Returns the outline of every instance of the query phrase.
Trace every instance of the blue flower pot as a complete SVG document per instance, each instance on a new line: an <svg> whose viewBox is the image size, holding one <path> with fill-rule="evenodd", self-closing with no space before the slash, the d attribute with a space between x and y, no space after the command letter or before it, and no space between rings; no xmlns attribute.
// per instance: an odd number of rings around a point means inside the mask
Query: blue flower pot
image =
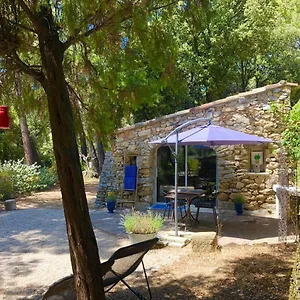
<svg viewBox="0 0 300 300"><path fill-rule="evenodd" d="M238 214L236 215L242 215L243 213L243 204L239 203L234 203L236 213Z"/></svg>
<svg viewBox="0 0 300 300"><path fill-rule="evenodd" d="M106 202L106 205L109 213L113 213L116 205L116 202L114 201L108 201L110 202Z"/></svg>

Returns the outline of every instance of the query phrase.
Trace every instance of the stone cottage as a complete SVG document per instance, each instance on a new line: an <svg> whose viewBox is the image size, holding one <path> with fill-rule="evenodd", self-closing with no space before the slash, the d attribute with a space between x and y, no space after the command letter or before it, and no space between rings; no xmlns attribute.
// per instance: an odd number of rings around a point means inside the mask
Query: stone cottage
<svg viewBox="0 0 300 300"><path fill-rule="evenodd" d="M290 110L290 90L298 85L282 81L276 84L269 85L185 110L137 124L119 129L115 134L113 152L107 152L99 186L98 199L104 199L108 190L116 190L120 199L130 199L138 204L146 203L151 205L157 201L161 201L160 196L163 188L172 184L174 176L169 148L150 144L149 142L164 137L181 124L197 118L209 118L213 124L272 139L274 143L262 145L252 145L218 146L211 149L203 149L199 146L188 150L191 156L187 158L189 163L190 175L189 180L193 180L197 177L207 176L205 167L200 173L201 166L208 166L213 171L209 176L217 177L216 183L219 194L218 199L230 202L236 192L244 195L247 201L246 208L253 210L262 207L266 204L275 203L275 196L272 187L278 182L280 143L285 126L282 118ZM125 165L137 165L137 175L136 188L132 191L124 191L124 169ZM184 130L192 128L200 124L194 123ZM179 185L184 183L180 180L183 172L179 172Z"/></svg>

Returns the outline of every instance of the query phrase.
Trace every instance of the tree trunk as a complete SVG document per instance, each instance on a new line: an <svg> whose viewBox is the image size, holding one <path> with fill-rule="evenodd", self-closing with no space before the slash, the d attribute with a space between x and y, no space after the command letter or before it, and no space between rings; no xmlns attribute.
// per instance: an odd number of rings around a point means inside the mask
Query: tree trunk
<svg viewBox="0 0 300 300"><path fill-rule="evenodd" d="M26 163L27 165L31 165L35 163L39 163L39 159L37 149L36 151L35 145L31 140L27 122L27 119L25 115L24 114L21 118L20 116L20 126L23 144L24 151Z"/></svg>
<svg viewBox="0 0 300 300"><path fill-rule="evenodd" d="M87 154L87 150L86 137L83 131L79 133L79 137L80 143L81 154L85 156L86 158Z"/></svg>
<svg viewBox="0 0 300 300"><path fill-rule="evenodd" d="M57 34L52 30L52 35L40 40L40 49L42 57L43 68L45 71L45 78L43 86L47 95L54 150L62 195L70 252L72 267L75 279L75 286L77 294L77 299L83 300L90 299L94 300L105 299L98 248L89 215L78 151L74 129L73 122L72 110L70 101L62 63L63 57L63 48ZM47 22L46 28L51 27Z"/></svg>
<svg viewBox="0 0 300 300"><path fill-rule="evenodd" d="M97 148L97 152L99 167L99 178L101 175L102 169L105 157L105 153L104 149L103 144L100 140L98 136L96 139Z"/></svg>
<svg viewBox="0 0 300 300"><path fill-rule="evenodd" d="M99 164L96 150L92 141L90 141L89 144L89 148L91 160L91 167L94 173L98 175L99 177Z"/></svg>
<svg viewBox="0 0 300 300"><path fill-rule="evenodd" d="M35 162L39 163L39 156L37 151L36 146L31 140L31 139L28 127L26 115L22 113L21 112L20 121L20 126L21 132L24 151L26 163L27 165L31 165L35 163ZM22 99L22 88L21 75L18 71L15 74L15 85L16 93L18 98Z"/></svg>

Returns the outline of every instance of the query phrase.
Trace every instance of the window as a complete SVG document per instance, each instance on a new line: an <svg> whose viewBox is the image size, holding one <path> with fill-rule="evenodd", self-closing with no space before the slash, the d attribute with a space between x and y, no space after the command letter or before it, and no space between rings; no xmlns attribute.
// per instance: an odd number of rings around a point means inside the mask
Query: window
<svg viewBox="0 0 300 300"><path fill-rule="evenodd" d="M265 151L260 149L253 149L251 150L250 161L250 172L260 173L261 172L265 172Z"/></svg>

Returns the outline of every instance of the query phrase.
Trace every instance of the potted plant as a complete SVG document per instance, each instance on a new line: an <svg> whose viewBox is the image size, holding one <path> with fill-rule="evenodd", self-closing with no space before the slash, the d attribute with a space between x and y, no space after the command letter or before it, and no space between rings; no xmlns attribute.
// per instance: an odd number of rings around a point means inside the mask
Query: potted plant
<svg viewBox="0 0 300 300"><path fill-rule="evenodd" d="M245 200L244 196L240 194L238 194L234 196L233 201L234 202L235 210L238 216L239 215L243 214L243 207L244 209Z"/></svg>
<svg viewBox="0 0 300 300"><path fill-rule="evenodd" d="M114 192L113 191L109 191L111 192L108 192L108 195L106 199L106 206L109 213L114 213L114 210L116 206L116 197Z"/></svg>
<svg viewBox="0 0 300 300"><path fill-rule="evenodd" d="M154 238L164 222L164 218L160 215L154 213L150 211L145 212L145 213L133 210L129 213L123 215L121 219L121 223L124 227L130 239L131 243L137 243L146 240Z"/></svg>

